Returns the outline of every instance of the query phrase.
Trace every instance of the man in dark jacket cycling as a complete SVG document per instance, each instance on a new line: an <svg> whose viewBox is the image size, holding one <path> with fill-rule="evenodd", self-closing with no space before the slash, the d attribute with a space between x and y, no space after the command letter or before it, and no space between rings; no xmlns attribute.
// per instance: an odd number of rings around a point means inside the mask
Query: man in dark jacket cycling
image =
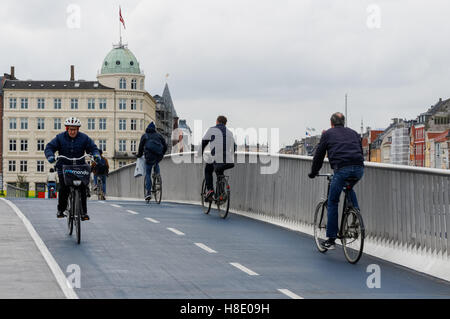
<svg viewBox="0 0 450 319"><path fill-rule="evenodd" d="M152 181L151 176L152 169L154 166L154 174L159 176L160 172L159 163L162 159L167 150L167 144L165 140L162 135L157 132L156 131L155 123L151 122L146 129L146 133L142 135L140 142L137 156L138 158L145 155L146 163L145 190L145 200L150 200L151 198Z"/></svg>
<svg viewBox="0 0 450 319"><path fill-rule="evenodd" d="M56 161L54 153L58 151L59 155L65 156L69 158L79 158L85 155L85 152L94 156L95 161L98 162L100 158L99 150L91 138L85 134L80 132L81 123L79 119L72 117L66 119L65 124L66 131L57 135L54 139L47 144L44 152L47 159L50 163L54 163ZM66 209L70 188L64 182L64 178L62 170L63 165L73 165L73 162L62 158L57 162L56 167L60 183L60 190L57 209L57 218L65 218L64 212ZM81 187L82 211L82 220L89 220L89 216L87 214L87 203L86 188L82 183ZM85 164L85 159L76 161L76 165L81 165Z"/></svg>
<svg viewBox="0 0 450 319"><path fill-rule="evenodd" d="M328 202L327 226L326 229L328 239L322 243L322 246L330 250L335 248L335 241L338 231L338 208L340 196L345 184L345 180L349 178L355 178L357 181L361 179L364 173L364 164L363 153L360 135L355 131L349 128L345 127L345 118L343 114L338 112L332 115L331 120L331 128L322 134L321 138L314 157L311 172L308 176L313 179L319 172L322 166L326 152L327 152L331 168L335 171L330 187ZM352 190L350 193L351 199L355 208L359 208L355 192Z"/></svg>

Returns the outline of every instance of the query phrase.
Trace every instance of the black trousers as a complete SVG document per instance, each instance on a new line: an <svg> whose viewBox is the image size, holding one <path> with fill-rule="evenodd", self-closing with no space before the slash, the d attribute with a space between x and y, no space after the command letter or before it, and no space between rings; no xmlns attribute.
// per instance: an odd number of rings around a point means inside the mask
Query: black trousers
<svg viewBox="0 0 450 319"><path fill-rule="evenodd" d="M59 195L58 200L58 208L57 206L58 211L63 212L65 211L67 207L68 197L70 193L70 187L65 185L64 181L64 177L62 174L58 174L60 183ZM87 213L87 191L86 186L83 184L79 186L82 203L82 205L83 213Z"/></svg>
<svg viewBox="0 0 450 319"><path fill-rule="evenodd" d="M214 190L213 185L213 172L215 171L217 176L218 175L224 175L225 170L233 168L236 165L233 163L214 163L210 164L206 164L205 169L205 173L206 187L208 191L210 190Z"/></svg>

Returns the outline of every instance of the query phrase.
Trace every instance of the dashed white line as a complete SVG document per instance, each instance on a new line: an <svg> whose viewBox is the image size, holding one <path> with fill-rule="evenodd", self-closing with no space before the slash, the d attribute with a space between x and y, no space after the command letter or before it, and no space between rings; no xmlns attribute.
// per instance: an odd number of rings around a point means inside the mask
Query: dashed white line
<svg viewBox="0 0 450 319"><path fill-rule="evenodd" d="M127 210L127 212L134 215L138 215L139 213L136 212L131 210Z"/></svg>
<svg viewBox="0 0 450 319"><path fill-rule="evenodd" d="M100 203L104 204L106 202L102 201L98 201L98 203Z"/></svg>
<svg viewBox="0 0 450 319"><path fill-rule="evenodd" d="M121 208L121 206L115 204L111 204L112 207Z"/></svg>
<svg viewBox="0 0 450 319"><path fill-rule="evenodd" d="M204 244L200 243L195 243L195 245L204 250L210 253L216 253L218 252L214 250Z"/></svg>
<svg viewBox="0 0 450 319"><path fill-rule="evenodd" d="M260 274L257 274L257 273L242 265L238 263L229 263L233 266L248 274L249 275L253 276L257 276Z"/></svg>
<svg viewBox="0 0 450 319"><path fill-rule="evenodd" d="M294 293L287 289L278 289L278 291L293 299L304 299L304 298Z"/></svg>
<svg viewBox="0 0 450 319"><path fill-rule="evenodd" d="M152 218L145 218L145 220L149 221L156 224L160 223L160 222Z"/></svg>
<svg viewBox="0 0 450 319"><path fill-rule="evenodd" d="M174 228L167 228L168 230L180 236L186 235L184 233Z"/></svg>

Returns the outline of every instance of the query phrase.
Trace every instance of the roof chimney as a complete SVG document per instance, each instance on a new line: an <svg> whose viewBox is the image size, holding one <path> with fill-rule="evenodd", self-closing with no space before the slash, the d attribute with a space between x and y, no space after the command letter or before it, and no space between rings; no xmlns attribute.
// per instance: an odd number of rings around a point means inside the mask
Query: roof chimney
<svg viewBox="0 0 450 319"><path fill-rule="evenodd" d="M11 80L15 80L15 67L13 66L11 66L10 77L11 75Z"/></svg>
<svg viewBox="0 0 450 319"><path fill-rule="evenodd" d="M71 65L71 74L70 81L75 81L74 72L74 65Z"/></svg>

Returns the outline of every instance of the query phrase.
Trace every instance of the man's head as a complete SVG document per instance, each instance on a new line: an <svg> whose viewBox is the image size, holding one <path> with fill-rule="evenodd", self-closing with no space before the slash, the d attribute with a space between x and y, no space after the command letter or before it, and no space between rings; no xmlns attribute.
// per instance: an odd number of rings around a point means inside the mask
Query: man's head
<svg viewBox="0 0 450 319"><path fill-rule="evenodd" d="M338 112L337 112L332 115L330 120L331 122L331 127L344 126L345 126L345 117L342 113Z"/></svg>
<svg viewBox="0 0 450 319"><path fill-rule="evenodd" d="M221 115L221 116L218 117L216 121L216 125L222 124L225 125L227 124L227 119L226 117Z"/></svg>
<svg viewBox="0 0 450 319"><path fill-rule="evenodd" d="M74 117L71 117L66 119L64 124L66 128L66 130L71 138L75 138L77 135L81 126L81 123L79 119Z"/></svg>

